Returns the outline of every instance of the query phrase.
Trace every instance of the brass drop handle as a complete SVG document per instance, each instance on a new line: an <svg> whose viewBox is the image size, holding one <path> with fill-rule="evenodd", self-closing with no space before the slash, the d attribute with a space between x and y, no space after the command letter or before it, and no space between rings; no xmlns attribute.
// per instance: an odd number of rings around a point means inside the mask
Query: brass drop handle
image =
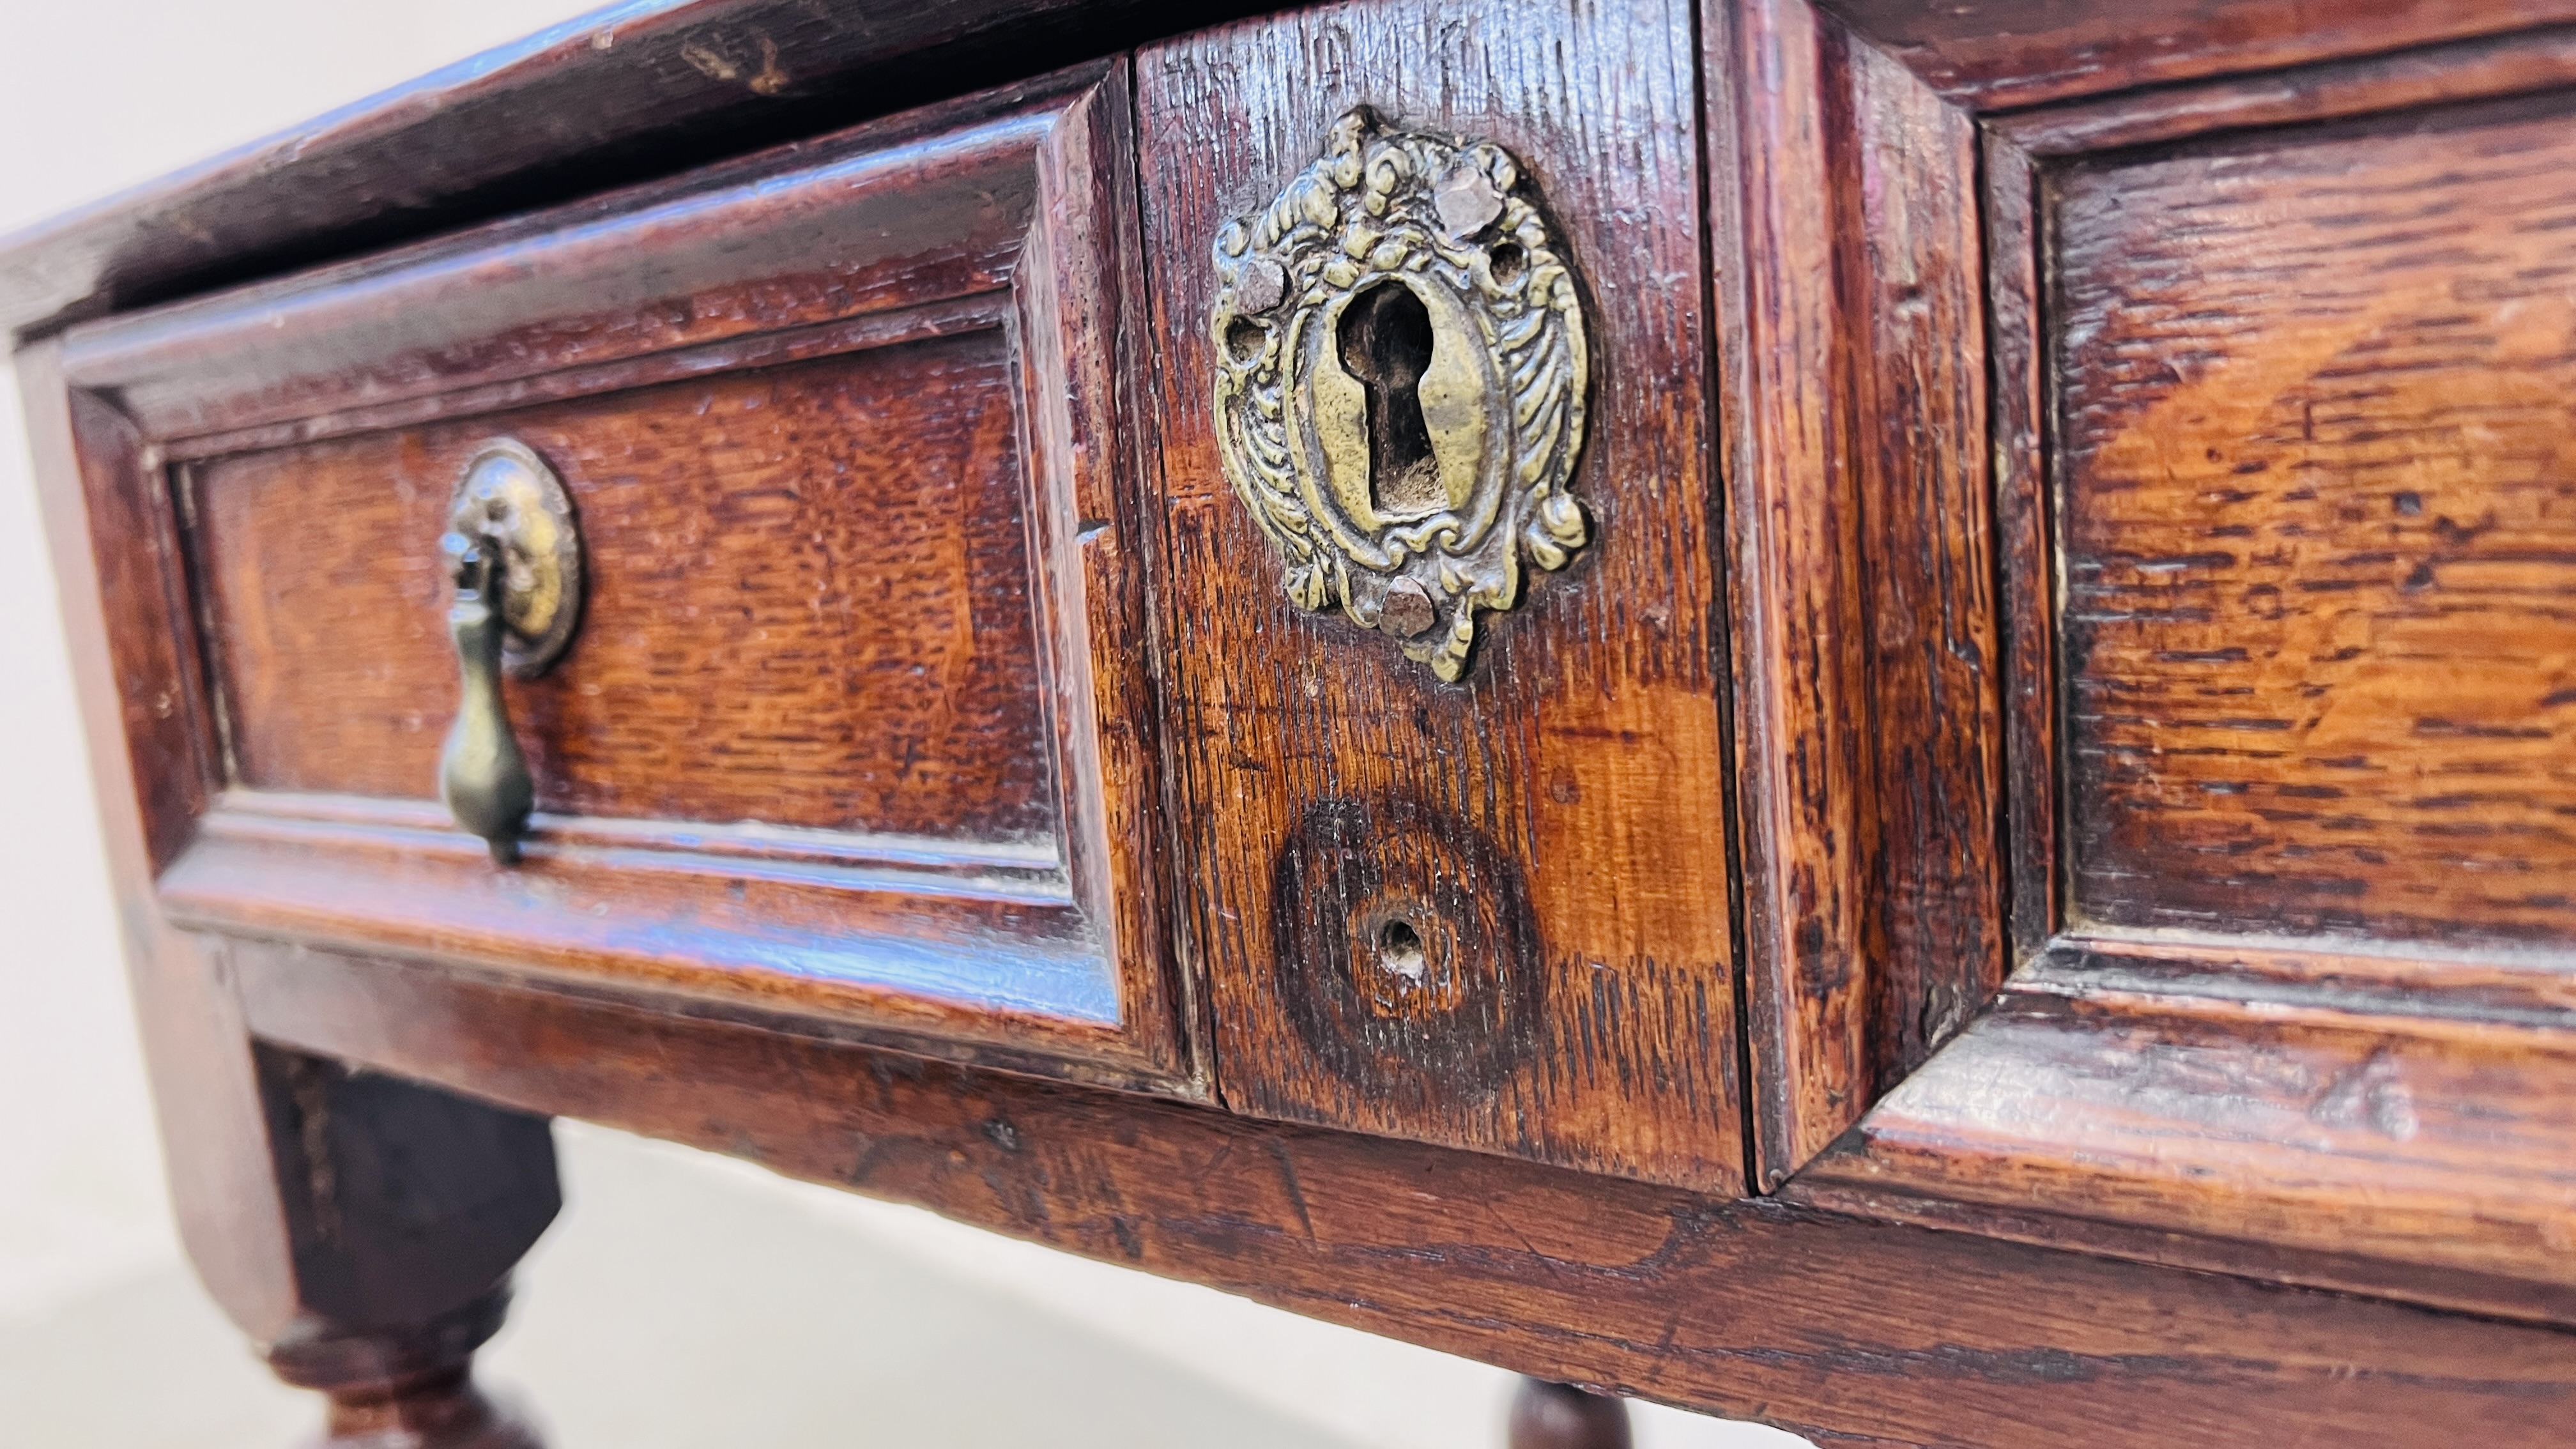
<svg viewBox="0 0 2576 1449"><path fill-rule="evenodd" d="M450 533L446 540L456 567L457 594L449 612L449 630L458 652L462 687L459 708L441 752L440 783L443 800L460 825L485 839L496 864L515 864L534 799L534 782L507 716L501 691L503 623L493 597L504 576L495 566L503 544L492 532L484 531L472 536Z"/></svg>
<svg viewBox="0 0 2576 1449"><path fill-rule="evenodd" d="M560 657L578 622L583 584L580 542L568 495L550 468L531 449L505 439L480 449L463 470L441 544L456 585L447 625L458 655L462 696L440 758L440 796L460 826L484 839L496 864L517 863L536 793L530 767L510 722L502 689L504 673L533 678Z"/></svg>

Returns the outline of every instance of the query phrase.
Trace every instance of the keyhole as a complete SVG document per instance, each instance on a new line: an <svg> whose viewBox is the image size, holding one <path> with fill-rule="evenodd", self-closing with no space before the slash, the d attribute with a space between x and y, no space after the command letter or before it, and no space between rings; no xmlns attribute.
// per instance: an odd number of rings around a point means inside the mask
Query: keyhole
<svg viewBox="0 0 2576 1449"><path fill-rule="evenodd" d="M1399 919L1386 922L1379 935L1378 950L1380 965L1412 987L1422 985L1427 973L1427 962L1422 937L1410 921Z"/></svg>
<svg viewBox="0 0 2576 1449"><path fill-rule="evenodd" d="M1426 307L1407 285L1384 282L1355 298L1342 314L1338 338L1343 369L1366 388L1372 501L1380 513L1400 520L1428 515L1446 502L1417 391L1433 356L1434 336Z"/></svg>

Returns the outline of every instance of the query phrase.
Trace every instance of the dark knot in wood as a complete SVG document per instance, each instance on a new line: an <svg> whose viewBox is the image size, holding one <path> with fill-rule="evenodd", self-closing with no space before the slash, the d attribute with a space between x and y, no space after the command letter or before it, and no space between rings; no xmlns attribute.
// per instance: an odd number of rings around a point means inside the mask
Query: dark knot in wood
<svg viewBox="0 0 2576 1449"><path fill-rule="evenodd" d="M1416 800L1324 800L1310 808L1277 857L1272 884L1276 988L1285 1013L1321 1066L1373 1098L1416 1105L1494 1090L1533 1049L1545 1016L1538 939L1519 868L1467 821Z"/></svg>

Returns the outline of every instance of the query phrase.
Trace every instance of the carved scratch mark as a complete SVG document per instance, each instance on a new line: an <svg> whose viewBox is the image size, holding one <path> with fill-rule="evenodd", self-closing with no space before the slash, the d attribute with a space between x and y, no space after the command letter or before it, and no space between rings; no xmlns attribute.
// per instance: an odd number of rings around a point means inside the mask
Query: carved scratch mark
<svg viewBox="0 0 2576 1449"><path fill-rule="evenodd" d="M1277 1166L1281 1184L1298 1219L1305 1236L1310 1242L1316 1240L1314 1226L1290 1155L1284 1142L1272 1138L1266 1145L1270 1154Z"/></svg>

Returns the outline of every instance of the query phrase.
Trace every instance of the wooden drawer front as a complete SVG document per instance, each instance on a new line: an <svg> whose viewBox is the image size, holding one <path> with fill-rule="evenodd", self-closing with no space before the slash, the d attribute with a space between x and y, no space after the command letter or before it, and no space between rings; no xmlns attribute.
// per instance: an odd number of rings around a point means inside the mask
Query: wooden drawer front
<svg viewBox="0 0 2576 1449"><path fill-rule="evenodd" d="M2554 97L2069 168L2054 194L2063 474L2060 527L2071 917L2081 924L2563 948L2576 943L2576 246L2576 117Z"/></svg>
<svg viewBox="0 0 2576 1449"><path fill-rule="evenodd" d="M1337 5L1227 28L1144 52L1137 63L1149 258L1167 364L1158 375L1168 491L1169 657L1187 933L1208 977L1218 1075L1232 1107L1729 1191L1742 1182L1726 855L1703 258L1689 6L1621 0L1570 12L1454 2ZM1258 215L1318 158L1355 106L1391 129L1493 142L1520 167L1589 309L1589 431L1571 481L1589 538L1560 569L1525 563L1516 604L1477 615L1472 653L1454 682L1343 610L1302 608L1282 587L1282 556L1221 467L1211 312L1221 292L1216 249L1229 219ZM1337 246L1370 257L1364 220Z"/></svg>
<svg viewBox="0 0 2576 1449"><path fill-rule="evenodd" d="M198 766L137 745L148 798L202 795L202 819L166 834L162 897L176 918L206 928L527 968L622 989L672 988L759 1015L826 1020L903 1044L1128 1082L1187 1083L1145 838L1156 788L1132 533L1139 521L1115 364L1133 205L1124 71L1099 69L806 144L650 189L92 331L75 341L68 366L94 398L84 444L97 460L136 450L131 476L93 480L167 513L170 596L189 598L198 640L181 650ZM440 535L465 463L496 436L530 447L566 484L585 544L586 605L570 652L505 695L538 791L526 861L496 868L437 804L438 752L460 698Z"/></svg>

